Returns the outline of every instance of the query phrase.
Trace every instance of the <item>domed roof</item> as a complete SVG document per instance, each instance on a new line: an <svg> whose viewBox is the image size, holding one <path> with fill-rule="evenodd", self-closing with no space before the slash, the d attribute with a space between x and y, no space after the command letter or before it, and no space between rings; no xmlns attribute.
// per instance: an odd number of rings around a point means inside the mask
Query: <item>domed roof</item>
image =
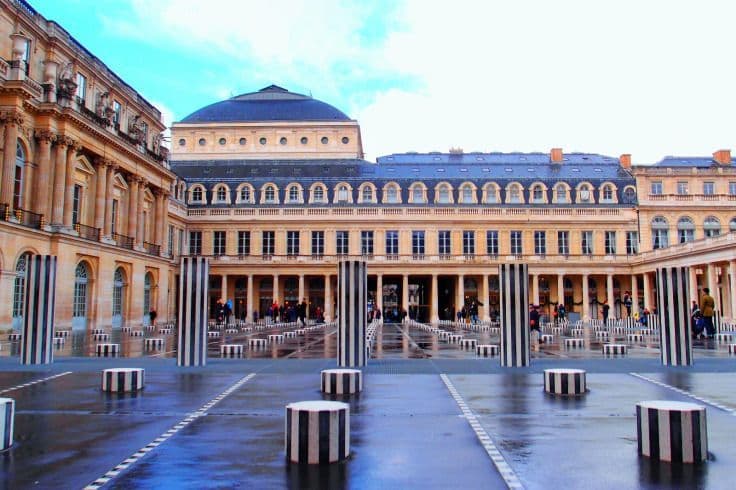
<svg viewBox="0 0 736 490"><path fill-rule="evenodd" d="M305 95L294 93L275 85L271 85L256 92L244 94L209 105L196 111L185 118L180 122L189 123L232 122L267 121L350 121L349 117L335 107Z"/></svg>

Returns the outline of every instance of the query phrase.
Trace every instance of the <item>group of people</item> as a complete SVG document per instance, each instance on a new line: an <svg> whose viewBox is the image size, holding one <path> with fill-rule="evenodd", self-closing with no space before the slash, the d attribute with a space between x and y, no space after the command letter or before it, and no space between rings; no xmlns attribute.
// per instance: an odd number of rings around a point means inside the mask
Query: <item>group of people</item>
<svg viewBox="0 0 736 490"><path fill-rule="evenodd" d="M707 338L714 338L715 334L715 326L713 322L713 318L715 311L715 300L710 294L709 288L704 288L700 303L694 300L692 301L691 318L692 339Z"/></svg>
<svg viewBox="0 0 736 490"><path fill-rule="evenodd" d="M309 315L309 305L304 297L300 303L289 303L288 301L281 305L276 302L269 306L262 316L271 321L276 322L295 322L299 321L302 325L306 325L306 321ZM219 299L215 307L215 318L218 323L230 324L230 319L233 314L231 302ZM323 310L318 306L313 311L315 319L319 322L324 322ZM253 321L256 323L261 316L258 311L253 311Z"/></svg>
<svg viewBox="0 0 736 490"><path fill-rule="evenodd" d="M463 305L462 307L456 314L457 322L464 323L470 323L474 324L479 322L479 306L483 306L483 304L476 300L472 300Z"/></svg>

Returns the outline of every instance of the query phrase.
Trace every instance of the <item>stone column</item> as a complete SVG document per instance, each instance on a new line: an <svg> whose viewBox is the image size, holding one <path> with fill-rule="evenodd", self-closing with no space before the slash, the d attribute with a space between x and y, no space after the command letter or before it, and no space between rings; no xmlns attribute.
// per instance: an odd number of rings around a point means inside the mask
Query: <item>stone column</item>
<svg viewBox="0 0 736 490"><path fill-rule="evenodd" d="M145 179L139 178L138 203L137 214L138 212L137 222L136 239L135 244L141 248L143 245L144 241L146 241L144 216L144 201L145 191L147 187Z"/></svg>
<svg viewBox="0 0 736 490"><path fill-rule="evenodd" d="M699 304L698 290L697 285L697 280L696 267L692 266L688 268L689 274L689 299L688 304L690 305L692 301L696 301Z"/></svg>
<svg viewBox="0 0 736 490"><path fill-rule="evenodd" d="M408 319L409 303L409 277L407 273L402 276L402 309L407 312L407 317Z"/></svg>
<svg viewBox="0 0 736 490"><path fill-rule="evenodd" d="M557 277L557 301L558 305L560 304L564 304L564 275L562 274L558 274Z"/></svg>
<svg viewBox="0 0 736 490"><path fill-rule="evenodd" d="M51 146L56 137L50 130L37 130L35 136L38 142L37 160L38 166L38 172L34 188L35 204L33 207L34 212L43 214L48 223L51 219L51 203L52 189L50 184L51 170Z"/></svg>
<svg viewBox="0 0 736 490"><path fill-rule="evenodd" d="M221 277L221 298L222 298L224 302L226 302L228 298L228 277L226 274L222 274Z"/></svg>
<svg viewBox="0 0 736 490"><path fill-rule="evenodd" d="M53 344L54 316L56 273L56 257L48 255L33 255L27 260L25 293L24 297L25 309L21 353L21 364L49 364L53 362Z"/></svg>
<svg viewBox="0 0 736 490"><path fill-rule="evenodd" d="M254 303L254 293L253 289L254 285L254 274L249 274L247 279L246 306L246 321L253 321Z"/></svg>
<svg viewBox="0 0 736 490"><path fill-rule="evenodd" d="M305 297L305 278L304 274L299 274L298 279L298 302L300 303Z"/></svg>
<svg viewBox="0 0 736 490"><path fill-rule="evenodd" d="M732 260L729 262L730 292L731 316L732 321L736 320L736 260Z"/></svg>
<svg viewBox="0 0 736 490"><path fill-rule="evenodd" d="M333 317L333 302L331 282L331 277L328 273L325 276L325 294L324 313L324 317L326 322L332 321Z"/></svg>
<svg viewBox="0 0 736 490"><path fill-rule="evenodd" d="M279 304L277 305L282 306L280 300L279 279L279 275L277 274L273 274L273 302Z"/></svg>
<svg viewBox="0 0 736 490"><path fill-rule="evenodd" d="M715 305L715 309L721 314L720 295L718 294L717 271L717 267L713 263L709 263L707 268L708 272L708 286L710 290L710 294L714 299Z"/></svg>
<svg viewBox="0 0 736 490"><path fill-rule="evenodd" d="M156 189L154 193L155 198L154 205L155 214L154 221L154 226L153 243L160 245L163 252L163 245L164 229L162 229L164 209L163 204L165 200L163 189Z"/></svg>
<svg viewBox="0 0 736 490"><path fill-rule="evenodd" d="M650 280L648 272L644 272L643 276L644 298L644 309L651 311L652 307L651 302L651 287Z"/></svg>
<svg viewBox="0 0 736 490"><path fill-rule="evenodd" d="M63 226L67 228L72 228L73 208L74 182L76 162L77 153L82 147L76 142L72 142L67 149L64 192L63 215Z"/></svg>
<svg viewBox="0 0 736 490"><path fill-rule="evenodd" d="M688 272L687 267L668 267L656 270L657 291L659 308L658 313L660 328L660 340L661 360L663 365L686 366L693 364L690 326L690 309L687 301L689 288L688 283Z"/></svg>
<svg viewBox="0 0 736 490"><path fill-rule="evenodd" d="M63 223L64 209L65 182L66 180L66 167L67 151L73 140L67 137L58 137L56 141L54 169L55 167L53 190L52 205L52 212L51 223L54 225L59 226Z"/></svg>
<svg viewBox="0 0 736 490"><path fill-rule="evenodd" d="M431 299L430 322L435 323L439 322L438 309L438 298L439 294L438 289L438 274L432 274L431 293Z"/></svg>
<svg viewBox="0 0 736 490"><path fill-rule="evenodd" d="M582 319L585 320L589 320L590 318L589 290L588 274L582 274L582 304L583 302Z"/></svg>
<svg viewBox="0 0 736 490"><path fill-rule="evenodd" d="M209 266L208 259L204 257L183 257L181 260L180 275L178 321L179 328L178 335L177 366L205 366L207 353L208 284Z"/></svg>
<svg viewBox="0 0 736 490"><path fill-rule="evenodd" d="M32 211L36 205L37 197L33 193L33 189L35 181L37 178L35 169L37 165L28 159L24 163L23 178L22 179L23 186L21 208Z"/></svg>
<svg viewBox="0 0 736 490"><path fill-rule="evenodd" d="M114 181L115 175L118 169L118 166L114 164L110 164L107 170L106 179L105 202L105 214L103 236L110 237L112 233L113 211L114 189ZM118 225L117 233L120 231L119 224Z"/></svg>
<svg viewBox="0 0 736 490"><path fill-rule="evenodd" d="M381 317L383 320L383 312L382 308L383 296L383 278L382 274L376 274L376 309L381 311Z"/></svg>
<svg viewBox="0 0 736 490"><path fill-rule="evenodd" d="M489 293L489 282L488 275L484 270L482 278L482 292L481 290L482 297L482 301L480 301L482 304L479 309L480 316L482 321L486 322L490 322L490 316Z"/></svg>
<svg viewBox="0 0 736 490"><path fill-rule="evenodd" d="M137 239L136 234L137 230L138 210L139 181L135 176L131 176L128 183L129 187L128 200L128 218L127 235L133 239L137 244Z"/></svg>
<svg viewBox="0 0 736 490"><path fill-rule="evenodd" d="M107 161L103 159L97 159L95 163L97 164L95 207L94 217L95 215L94 227L95 227L101 230L104 228L105 220L105 196L107 184L107 169L109 165Z"/></svg>
<svg viewBox="0 0 736 490"><path fill-rule="evenodd" d="M367 315L366 317L367 294L367 266L365 261L357 261L348 260L338 262L338 316L339 320L338 329L337 363L339 367L358 367L365 366L367 362L366 355L366 345L365 340Z"/></svg>
<svg viewBox="0 0 736 490"><path fill-rule="evenodd" d="M532 303L536 305L540 304L539 303L539 275L537 274L533 274L532 277Z"/></svg>
<svg viewBox="0 0 736 490"><path fill-rule="evenodd" d="M456 298L455 313L459 312L465 304L464 283L464 275L459 273L457 280L458 285L456 294ZM457 316L451 320L456 321Z"/></svg>
<svg viewBox="0 0 736 490"><path fill-rule="evenodd" d="M609 318L615 318L615 302L614 293L613 278L613 274L607 274L607 284L606 288L607 298L606 300L610 308L609 311ZM623 313L621 316L623 317Z"/></svg>
<svg viewBox="0 0 736 490"><path fill-rule="evenodd" d="M499 269L499 276L501 327L501 367L519 367L528 366L530 362L530 336L528 307L529 303L528 280L528 266L524 264L500 264Z"/></svg>
<svg viewBox="0 0 736 490"><path fill-rule="evenodd" d="M17 111L10 111L0 115L0 120L4 125L5 130L4 137L3 168L2 179L0 183L0 201L9 205L11 209L14 208L13 198L14 196L14 186L16 151L19 129L23 124L24 120L22 114Z"/></svg>
<svg viewBox="0 0 736 490"><path fill-rule="evenodd" d="M638 297L639 299L638 292L639 292L638 287L637 275L633 274L631 277L632 309L632 314L639 312L639 302Z"/></svg>

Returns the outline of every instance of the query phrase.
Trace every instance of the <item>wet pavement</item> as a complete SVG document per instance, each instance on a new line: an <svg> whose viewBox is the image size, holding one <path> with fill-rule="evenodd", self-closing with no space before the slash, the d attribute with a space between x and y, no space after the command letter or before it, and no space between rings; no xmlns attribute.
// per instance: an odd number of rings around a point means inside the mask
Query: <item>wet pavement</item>
<svg viewBox="0 0 736 490"><path fill-rule="evenodd" d="M175 332L168 336L163 350L146 351L143 338L110 331L110 335L128 344L120 358L91 358L95 342L89 334L72 336L50 366L20 366L16 346L2 338L0 365L0 396L16 399L15 444L0 455L0 488L82 488L95 482L106 488L506 488L515 476L524 488L731 488L730 474L736 463L736 445L732 441L736 428L736 356L729 356L727 346L701 341L695 347L695 367L667 369L660 364L656 336L633 344L627 357L604 358L594 333L586 330L584 349L566 349L563 336L541 346L534 342L530 368L500 368L498 358L480 358L424 329L403 325L385 325L377 330L373 356L365 370L364 393L349 398L320 394L319 370L335 367L336 341L334 326L315 330L260 350L247 349L247 340L285 330L276 327L209 340L207 368L177 368L171 353ZM710 461L689 467L655 463L637 455L635 403L650 399L689 401L707 406ZM343 463L311 467L287 464L284 453L284 406L290 402L321 399L345 400L351 407L351 457ZM589 393L578 398L559 398L543 393L542 370L551 367L586 368ZM99 391L101 369L120 366L146 368L146 388L136 394L111 395ZM224 343L246 344L242 359L219 359L219 346ZM481 343L498 343L497 333L467 329L460 333ZM493 464L488 447L498 448L503 464Z"/></svg>

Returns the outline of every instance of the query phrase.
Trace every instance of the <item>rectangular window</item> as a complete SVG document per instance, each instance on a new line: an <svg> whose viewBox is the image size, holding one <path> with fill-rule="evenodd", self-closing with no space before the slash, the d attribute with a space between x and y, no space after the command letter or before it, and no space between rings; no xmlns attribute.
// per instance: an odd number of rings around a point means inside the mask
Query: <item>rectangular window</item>
<svg viewBox="0 0 736 490"><path fill-rule="evenodd" d="M475 232L466 230L467 231L463 231L463 254L467 256L475 254Z"/></svg>
<svg viewBox="0 0 736 490"><path fill-rule="evenodd" d="M72 218L72 223L75 224L79 223L82 194L82 186L78 184L74 184L73 195Z"/></svg>
<svg viewBox="0 0 736 490"><path fill-rule="evenodd" d="M225 255L226 251L226 231L213 231L213 255L218 256Z"/></svg>
<svg viewBox="0 0 736 490"><path fill-rule="evenodd" d="M169 256L173 256L174 244L174 226L169 224L168 229L168 238L167 253Z"/></svg>
<svg viewBox="0 0 736 490"><path fill-rule="evenodd" d="M201 247L202 243L202 231L190 231L189 236L189 255L201 255L202 251Z"/></svg>
<svg viewBox="0 0 736 490"><path fill-rule="evenodd" d="M660 195L663 193L663 189L662 182L660 181L655 181L651 182L651 192L649 192L653 195Z"/></svg>
<svg viewBox="0 0 736 490"><path fill-rule="evenodd" d="M287 256L298 256L300 252L300 231L287 231Z"/></svg>
<svg viewBox="0 0 736 490"><path fill-rule="evenodd" d="M83 74L78 72L77 75L77 88L76 95L80 104L84 104L86 97L86 89L87 79Z"/></svg>
<svg viewBox="0 0 736 490"><path fill-rule="evenodd" d="M486 233L487 255L492 256L497 256L499 252L499 236L497 230L488 230Z"/></svg>
<svg viewBox="0 0 736 490"><path fill-rule="evenodd" d="M535 255L539 255L542 256L546 255L546 231L534 231L534 237Z"/></svg>
<svg viewBox="0 0 736 490"><path fill-rule="evenodd" d="M581 253L584 255L593 255L593 231L581 231Z"/></svg>
<svg viewBox="0 0 736 490"><path fill-rule="evenodd" d="M184 248L184 230L179 228L178 233L178 255L182 256Z"/></svg>
<svg viewBox="0 0 736 490"><path fill-rule="evenodd" d="M634 255L638 253L638 232L634 231L626 231L626 251L627 255Z"/></svg>
<svg viewBox="0 0 736 490"><path fill-rule="evenodd" d="M336 251L337 255L349 255L349 231L336 231Z"/></svg>
<svg viewBox="0 0 736 490"><path fill-rule="evenodd" d="M678 181L677 184L677 194L680 195L685 195L689 194L689 186L687 181Z"/></svg>
<svg viewBox="0 0 736 490"><path fill-rule="evenodd" d="M386 232L386 255L389 256L394 255L398 255L399 251L399 232L396 230L390 230Z"/></svg>
<svg viewBox="0 0 736 490"><path fill-rule="evenodd" d="M616 255L616 231L605 231L605 254L610 255Z"/></svg>
<svg viewBox="0 0 736 490"><path fill-rule="evenodd" d="M729 182L729 195L734 196L736 196L736 182Z"/></svg>
<svg viewBox="0 0 736 490"><path fill-rule="evenodd" d="M711 181L708 181L703 183L703 194L706 195L714 195L715 193L715 183Z"/></svg>
<svg viewBox="0 0 736 490"><path fill-rule="evenodd" d="M449 230L442 230L438 232L438 250L440 255L448 256L451 255L451 234Z"/></svg>
<svg viewBox="0 0 736 490"><path fill-rule="evenodd" d="M113 112L114 110L113 118L113 122L116 126L120 124L121 114L121 104L116 100L114 100L113 105Z"/></svg>
<svg viewBox="0 0 736 490"><path fill-rule="evenodd" d="M522 231L510 231L510 248L511 254L516 255L522 255Z"/></svg>
<svg viewBox="0 0 736 490"><path fill-rule="evenodd" d="M419 258L423 258L425 253L425 231L412 231L412 254L415 259Z"/></svg>
<svg viewBox="0 0 736 490"><path fill-rule="evenodd" d="M23 165L17 165L13 168L15 168L14 180L13 193L13 204L16 209L21 208L23 183Z"/></svg>
<svg viewBox="0 0 736 490"><path fill-rule="evenodd" d="M569 246L569 231L558 231L557 235L558 243L558 254L563 255L569 255L570 251Z"/></svg>
<svg viewBox="0 0 736 490"><path fill-rule="evenodd" d="M361 254L364 256L373 256L374 252L374 232L369 230L370 231L361 231Z"/></svg>
<svg viewBox="0 0 736 490"><path fill-rule="evenodd" d="M262 231L262 256L272 256L275 251L275 231Z"/></svg>
<svg viewBox="0 0 736 490"><path fill-rule="evenodd" d="M250 255L250 237L251 239L250 231L238 231L238 256L245 256Z"/></svg>
<svg viewBox="0 0 736 490"><path fill-rule="evenodd" d="M324 255L324 231L312 231L312 252L311 250L312 255L320 257Z"/></svg>

